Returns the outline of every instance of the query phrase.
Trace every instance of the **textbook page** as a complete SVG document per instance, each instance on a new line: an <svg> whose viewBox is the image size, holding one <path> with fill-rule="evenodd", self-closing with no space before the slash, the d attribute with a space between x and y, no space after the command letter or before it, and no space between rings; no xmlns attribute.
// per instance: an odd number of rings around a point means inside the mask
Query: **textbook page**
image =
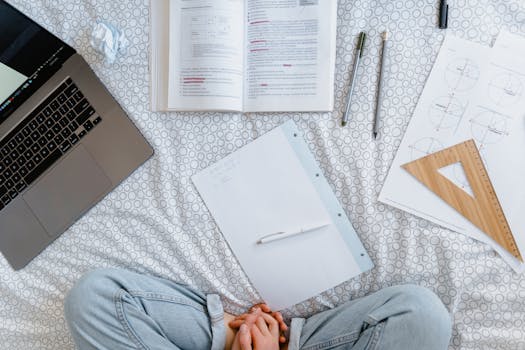
<svg viewBox="0 0 525 350"><path fill-rule="evenodd" d="M245 42L246 50L244 80L244 112L277 111L333 111L335 57L336 45L337 0L299 0L295 1L285 0L246 0L245 17Z"/></svg>
<svg viewBox="0 0 525 350"><path fill-rule="evenodd" d="M241 111L243 94L244 20L244 0L170 0L169 78L168 105L169 110L230 110Z"/></svg>

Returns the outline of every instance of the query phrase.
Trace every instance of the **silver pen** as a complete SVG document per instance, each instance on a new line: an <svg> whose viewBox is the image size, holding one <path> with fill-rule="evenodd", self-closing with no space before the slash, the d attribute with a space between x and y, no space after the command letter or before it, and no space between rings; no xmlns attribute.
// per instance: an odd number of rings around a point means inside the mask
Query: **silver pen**
<svg viewBox="0 0 525 350"><path fill-rule="evenodd" d="M383 76L384 76L383 72L386 54L387 47L388 33L386 30L382 35L382 46L381 59L379 75L378 84L376 104L375 116L373 128L373 133L374 139L377 139L380 119L380 108L382 104L382 88Z"/></svg>
<svg viewBox="0 0 525 350"><path fill-rule="evenodd" d="M348 95L346 110L343 116L342 121L342 126L346 126L348 119L350 111L351 102L358 70L360 61L362 57L366 38L366 33L361 31L359 38L358 47L357 45L356 57L354 63L352 76L351 83Z"/></svg>

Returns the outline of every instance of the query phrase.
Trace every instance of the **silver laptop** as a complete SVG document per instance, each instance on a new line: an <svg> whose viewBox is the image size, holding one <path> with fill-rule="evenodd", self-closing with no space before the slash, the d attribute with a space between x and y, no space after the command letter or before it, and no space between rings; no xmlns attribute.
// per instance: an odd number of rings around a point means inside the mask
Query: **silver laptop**
<svg viewBox="0 0 525 350"><path fill-rule="evenodd" d="M153 150L83 59L75 50L5 2L0 0L0 250L14 269L21 269L86 212L151 156Z"/></svg>

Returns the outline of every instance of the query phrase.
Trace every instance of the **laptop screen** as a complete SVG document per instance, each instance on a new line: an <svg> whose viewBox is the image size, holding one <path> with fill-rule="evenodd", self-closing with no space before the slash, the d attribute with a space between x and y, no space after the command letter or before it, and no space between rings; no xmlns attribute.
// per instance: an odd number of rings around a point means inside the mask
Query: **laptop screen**
<svg viewBox="0 0 525 350"><path fill-rule="evenodd" d="M63 63L76 51L4 1L0 0L0 123L4 122L7 118L11 114L55 73L59 70Z"/></svg>

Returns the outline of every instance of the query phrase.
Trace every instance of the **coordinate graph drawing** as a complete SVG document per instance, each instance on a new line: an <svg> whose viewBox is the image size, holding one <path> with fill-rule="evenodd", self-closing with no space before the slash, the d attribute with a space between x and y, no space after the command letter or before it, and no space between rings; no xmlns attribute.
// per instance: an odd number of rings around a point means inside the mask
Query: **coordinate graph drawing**
<svg viewBox="0 0 525 350"><path fill-rule="evenodd" d="M482 150L492 144L498 143L500 141L505 137L509 135L509 124L511 117L502 114L492 110L484 110L475 116L470 120L472 137L478 142L479 149Z"/></svg>
<svg viewBox="0 0 525 350"><path fill-rule="evenodd" d="M518 77L514 75L509 72L497 75L492 79L489 85L489 95L492 100L499 106L506 106L514 104L519 101L522 96L523 90L523 86L521 81Z"/></svg>
<svg viewBox="0 0 525 350"><path fill-rule="evenodd" d="M441 96L435 99L429 108L429 116L432 123L435 126L436 132L444 129L455 129L459 126L467 106L458 98L453 94L446 96Z"/></svg>
<svg viewBox="0 0 525 350"><path fill-rule="evenodd" d="M474 88L480 76L480 72L479 67L474 60L467 58L459 58L454 60L448 64L445 73L445 77L447 82L452 89L458 91L466 91Z"/></svg>
<svg viewBox="0 0 525 350"><path fill-rule="evenodd" d="M441 142L435 138L427 137L428 138L423 138L416 141L412 144L408 146L411 152L411 160L415 160L428 155L436 152L444 148Z"/></svg>
<svg viewBox="0 0 525 350"><path fill-rule="evenodd" d="M462 216L403 169L402 165L470 139L475 141L520 250L525 250L525 221L517 208L525 213L525 189L516 175L525 178L525 160L515 160L509 149L525 149L525 123L521 122L521 128L516 125L522 118L525 105L524 83L525 79L525 68L516 60L509 60L504 57L522 56L511 54L510 49L493 49L448 35L444 42L392 165L379 197L380 201L429 220L455 231L491 245L515 271L525 271L525 266L487 235ZM439 169L440 173L466 192L472 196L472 190L461 162ZM513 40L506 38L507 43Z"/></svg>

